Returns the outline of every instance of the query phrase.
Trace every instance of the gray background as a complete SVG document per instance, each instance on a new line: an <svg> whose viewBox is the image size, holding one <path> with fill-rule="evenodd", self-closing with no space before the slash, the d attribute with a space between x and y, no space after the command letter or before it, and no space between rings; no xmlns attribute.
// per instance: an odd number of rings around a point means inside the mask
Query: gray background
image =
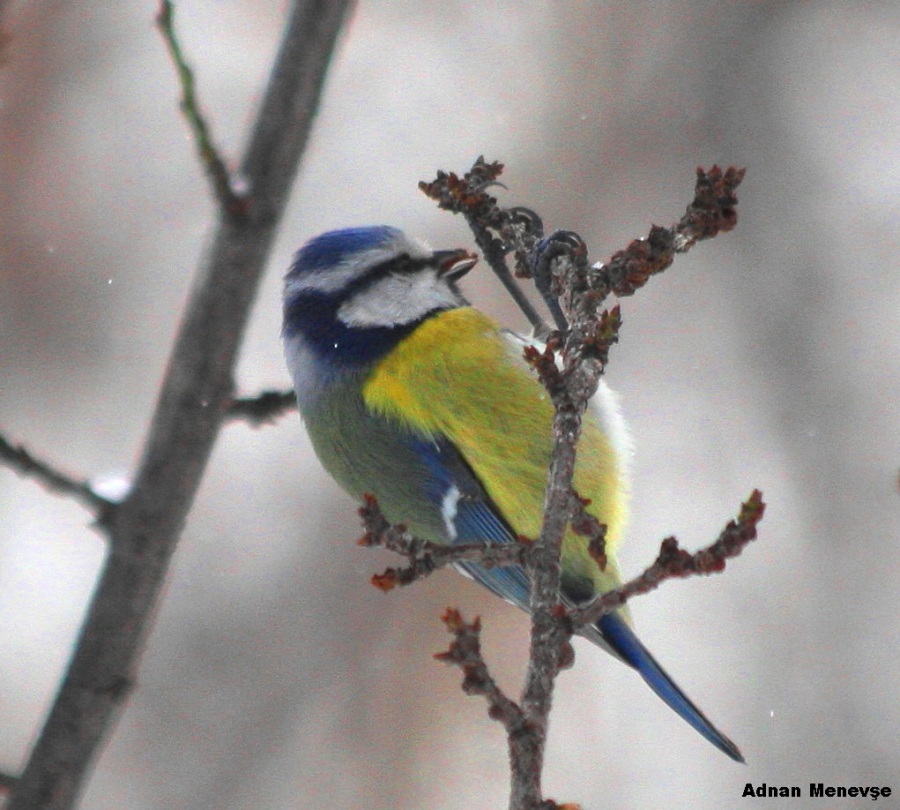
<svg viewBox="0 0 900 810"><path fill-rule="evenodd" d="M900 13L888 3L494 3L362 3L343 39L313 137L242 354L237 380L245 392L288 385L278 340L280 278L299 244L325 228L376 222L394 223L443 247L471 246L464 223L436 210L415 188L439 168L463 170L478 153L507 162L508 203L536 207L549 225L580 231L598 259L682 213L698 163L746 165L738 230L698 249L623 305L625 324L607 379L620 392L635 438L633 520L621 561L625 572L638 572L670 532L691 548L708 543L755 486L769 503L760 538L722 577L673 583L632 605L641 636L686 690L744 750L749 766L734 766L665 708L630 671L579 641L576 668L560 677L546 771L547 794L593 807L736 807L744 785L885 784L900 792L897 699L900 421L898 218L900 214ZM100 760L83 802L86 809L506 807L506 743L481 702L459 692L459 672L431 660L448 642L437 616L447 604L484 617L486 655L505 687L517 691L528 641L525 617L451 572L385 596L366 582L393 559L358 547L355 508L318 467L296 414L260 431L236 424L223 432L176 557L136 691ZM213 205L177 105L178 87L152 20L155 4L33 3L5 7L8 42L0 84L0 427L72 472L115 481L135 464L191 276L210 232ZM104 552L80 507L0 470L0 769L18 771L61 676ZM176 20L219 144L230 157L238 155L284 20L281 3L183 2ZM511 326L523 324L487 273L465 279L470 298Z"/></svg>

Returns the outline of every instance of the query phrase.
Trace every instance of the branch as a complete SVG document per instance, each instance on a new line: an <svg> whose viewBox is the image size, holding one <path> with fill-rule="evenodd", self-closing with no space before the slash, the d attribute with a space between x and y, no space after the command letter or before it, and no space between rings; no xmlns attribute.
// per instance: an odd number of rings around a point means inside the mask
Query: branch
<svg viewBox="0 0 900 810"><path fill-rule="evenodd" d="M586 287L606 296L611 292L620 297L631 295L648 281L650 277L663 271L671 265L677 253L685 253L698 242L731 230L736 226L737 218L735 207L737 203L736 190L744 178L745 170L730 167L724 171L714 165L708 172L698 167L694 199L679 222L668 228L653 226L647 238L633 241L627 248L614 254L607 264L600 264L593 266Z"/></svg>
<svg viewBox="0 0 900 810"><path fill-rule="evenodd" d="M237 353L253 299L310 130L337 35L350 4L345 0L298 0L291 7L289 19L240 172L248 185L247 205L241 216L223 215L194 285L167 369L149 434L129 497L117 507L106 527L111 549L62 686L7 810L66 810L73 808L91 763L133 684L139 654L145 645L166 571L232 396L232 378Z"/></svg>
<svg viewBox="0 0 900 810"><path fill-rule="evenodd" d="M743 170L698 169L695 196L681 220L669 229L653 227L647 240L636 240L625 250L615 254L607 265L588 266L586 245L575 233L559 231L544 239L540 218L526 209L502 209L485 189L498 185L503 166L480 158L464 177L440 171L432 183L420 183L420 188L444 209L465 215L492 270L513 283L504 257L513 250L519 275L533 275L560 331L553 333L529 315L531 322L546 341L546 349L526 348L524 358L534 366L554 405L553 431L554 443L544 502L544 519L540 536L528 550L526 564L531 582L530 607L532 617L531 652L521 702L522 722L517 733L530 741L514 750L510 734L512 783L510 807L525 810L549 806L540 796L543 755L555 676L569 660L570 613L560 605L560 550L568 526L588 537L590 553L602 568L605 563L605 528L587 514L572 485L583 415L601 377L612 345L617 342L621 319L618 306L603 312L600 308L610 294L630 295L698 241L735 227L735 190L744 176ZM710 570L741 549L762 515L762 499L754 492L737 524L728 528L719 546L695 557L687 556L668 540L656 565L672 576L684 576L689 569ZM640 584L632 585L633 592L608 597L624 600L664 577L653 565Z"/></svg>
<svg viewBox="0 0 900 810"><path fill-rule="evenodd" d="M391 525L382 514L374 497L368 495L359 511L366 533L359 543L367 547L381 546L407 557L411 565L402 569L391 568L372 577L373 584L386 591L412 582L447 564L464 560L476 561L481 565L527 565L531 546L525 542L489 545L480 543L445 545L424 541L409 534L404 527ZM515 770L535 761L542 762L545 733L535 728L531 717L502 691L491 675L480 649L481 621L477 616L473 623L466 623L458 609L448 607L441 619L455 638L446 652L435 654L436 659L459 667L463 673L462 690L469 695L481 695L487 700L489 717L503 725L507 735L511 767ZM574 652L568 643L558 643L553 648L558 658L554 662L554 671L567 667L574 661ZM539 807L550 809L558 806L552 802L544 802ZM514 776L513 787L523 782L523 776ZM573 810L577 810L574 805L567 805Z"/></svg>
<svg viewBox="0 0 900 810"><path fill-rule="evenodd" d="M458 666L463 671L464 677L462 688L465 693L471 695L483 695L489 704L489 716L503 724L510 738L522 738L525 734L527 721L519 706L505 695L491 676L481 654L480 643L481 621L477 616L472 624L466 623L458 610L449 607L441 618L447 628L454 636L454 641L446 652L434 654L437 660Z"/></svg>
<svg viewBox="0 0 900 810"><path fill-rule="evenodd" d="M602 348L596 313L602 297L584 295L584 285L575 284L573 278L587 274L586 249L580 238L559 234L541 241L543 227L537 215L522 217L500 208L485 189L496 184L503 165L479 159L463 178L440 171L433 183L420 183L420 188L441 207L464 215L489 263L501 280L518 290L505 263L505 255L515 247L519 271L526 273L537 266L560 279L559 289L568 292L560 306L551 304L557 324L572 323L562 348L562 369L558 369L555 354L561 343L561 336L550 334L548 327L524 310L538 333L548 337L546 350L526 349L526 358L536 368L554 403L553 433L554 444L544 502L544 519L540 535L528 552L526 567L530 576L531 652L521 703L530 743L518 746L515 756L511 755L512 787L510 807L535 808L541 804L541 772L554 683L572 630L560 605L560 550L574 507L573 479L577 447L584 411L598 384L609 346L617 339L618 311L601 322L608 341Z"/></svg>
<svg viewBox="0 0 900 810"><path fill-rule="evenodd" d="M589 602L571 610L570 615L577 628L592 625L603 615L616 609L635 596L648 593L668 579L719 573L725 570L727 559L738 556L749 543L757 537L757 525L764 515L765 505L760 490L754 490L742 506L737 518L729 522L716 541L711 545L692 554L680 548L674 536L663 540L657 560L641 574L617 588L593 599Z"/></svg>
<svg viewBox="0 0 900 810"><path fill-rule="evenodd" d="M96 493L87 481L79 481L53 468L49 464L34 457L21 445L13 445L0 434L0 460L21 475L27 477L32 477L52 492L72 497L94 513L102 521L115 504Z"/></svg>
<svg viewBox="0 0 900 810"><path fill-rule="evenodd" d="M408 558L409 564L406 568L389 568L380 574L372 575L371 583L385 592L426 577L435 571L448 565L465 561L477 562L487 568L501 566L525 565L528 546L524 541L504 544L462 543L451 545L436 543L417 538L408 533L403 525L391 525L383 515L374 496L366 494L364 503L359 510L365 532L358 544L367 547L382 547Z"/></svg>
<svg viewBox="0 0 900 810"><path fill-rule="evenodd" d="M245 214L247 200L235 192L229 171L225 163L213 141L208 124L200 111L195 89L195 81L193 72L185 59L174 29L174 8L170 0L162 0L156 19L156 24L163 37L177 71L182 92L181 109L194 134L199 154L204 168L212 183L214 192L222 210L237 214Z"/></svg>
<svg viewBox="0 0 900 810"><path fill-rule="evenodd" d="M296 396L293 390L288 391L265 391L255 397L237 398L232 400L224 417L229 420L244 420L256 427L272 422L278 417L297 408Z"/></svg>
<svg viewBox="0 0 900 810"><path fill-rule="evenodd" d="M553 430L554 443L545 494L543 526L533 549L528 571L531 581L530 607L532 616L531 648L522 701L536 744L522 750L521 761L513 760L511 806L519 808L537 807L542 800L541 779L546 738L555 680L569 645L571 628L560 605L561 553L562 542L575 510L573 484L574 471L584 412L604 369L595 352L585 352L585 345L597 338L594 318L599 302L574 295L564 295L560 302L570 327L562 348L562 370L558 369L554 353L560 338L551 339L542 355L526 354L535 364L554 405ZM566 243L567 249L551 260L551 269L562 276L565 291L573 288L569 278L586 264L586 250L580 240ZM606 317L604 328L612 319L616 324L611 333L610 344L616 340L618 332L617 318Z"/></svg>
<svg viewBox="0 0 900 810"><path fill-rule="evenodd" d="M448 608L441 619L455 638L448 651L433 655L438 660L459 667L463 673L462 689L468 695L482 695L487 700L489 717L501 723L506 731L511 763L533 761L542 757L542 753L533 749L543 748L543 738L536 734L529 718L519 705L506 696L491 675L482 655L480 645L481 622L479 616L471 623L466 623L457 609ZM551 800L540 800L528 805L515 804L515 797L510 807L528 807L537 810L580 810L579 806L574 804L559 805ZM574 661L574 652L569 644L560 649L565 658L557 663L560 669L567 667Z"/></svg>
<svg viewBox="0 0 900 810"><path fill-rule="evenodd" d="M438 171L434 182L419 182L419 189L438 204L439 208L463 215L470 227L485 260L528 320L536 335L542 336L551 331L516 282L506 263L505 256L514 245L520 256L527 255L538 238L543 235L540 219L527 209L501 209L495 198L487 193L488 188L501 185L497 180L504 168L500 162L487 163L483 157L478 157L469 172L461 178L454 173ZM526 262L520 260L517 265L523 270L522 275L528 275Z"/></svg>

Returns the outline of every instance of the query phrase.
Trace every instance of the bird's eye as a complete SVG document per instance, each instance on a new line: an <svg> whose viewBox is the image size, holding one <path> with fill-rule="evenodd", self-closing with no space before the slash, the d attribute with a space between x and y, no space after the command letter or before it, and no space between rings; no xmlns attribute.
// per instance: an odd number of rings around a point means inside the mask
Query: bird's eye
<svg viewBox="0 0 900 810"><path fill-rule="evenodd" d="M391 261L390 266L390 272L394 274L406 275L420 269L420 264L414 261L406 254L402 254Z"/></svg>

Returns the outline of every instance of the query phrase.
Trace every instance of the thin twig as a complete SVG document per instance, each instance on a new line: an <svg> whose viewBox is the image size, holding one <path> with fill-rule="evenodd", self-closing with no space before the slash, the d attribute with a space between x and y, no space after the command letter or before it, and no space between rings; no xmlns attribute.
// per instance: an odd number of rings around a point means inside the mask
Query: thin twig
<svg viewBox="0 0 900 810"><path fill-rule="evenodd" d="M482 543L461 543L449 545L422 540L408 533L404 527L390 524L382 513L374 496L367 494L359 511L365 532L358 544L367 547L382 547L407 558L409 565L403 568L389 568L371 578L372 584L384 591L409 584L451 564L468 561L477 562L485 568L520 565L525 565L528 547L525 542L486 545Z"/></svg>
<svg viewBox="0 0 900 810"><path fill-rule="evenodd" d="M521 209L501 209L495 198L487 193L487 189L500 184L497 180L504 168L500 162L487 162L481 155L462 179L454 173L438 171L434 182L419 182L419 189L438 204L439 208L463 215L471 230L485 260L530 323L536 335L542 338L551 330L531 303L507 266L505 258L513 241L522 249L530 250L528 220L516 214ZM540 219L531 220L539 225Z"/></svg>
<svg viewBox="0 0 900 810"><path fill-rule="evenodd" d="M180 43L174 29L174 6L170 0L161 0L159 11L156 18L156 23L168 48L177 71L182 93L180 107L194 134L200 158L213 186L216 198L224 211L234 214L242 214L246 212L246 199L235 192L230 173L225 163L213 141L210 129L200 109L196 93L194 75L183 54Z"/></svg>
<svg viewBox="0 0 900 810"><path fill-rule="evenodd" d="M575 491L571 510L570 525L574 533L586 538L588 550L591 557L601 570L605 570L608 562L606 552L606 540L607 526L587 511L587 507L592 502L588 499L582 499Z"/></svg>
<svg viewBox="0 0 900 810"><path fill-rule="evenodd" d="M611 292L620 297L631 295L648 281L650 277L663 271L671 265L677 253L685 253L699 241L711 238L734 228L737 221L736 207L737 203L736 190L744 178L745 170L732 167L723 170L716 165L707 171L698 167L694 198L680 221L669 228L653 226L647 238L633 241L627 248L614 254L607 263L593 266L584 281L585 286L604 296Z"/></svg>
<svg viewBox="0 0 900 810"><path fill-rule="evenodd" d="M464 678L462 686L463 691L470 695L483 695L488 702L490 718L503 723L509 737L518 737L527 732L526 726L527 721L520 707L506 696L491 675L481 653L480 643L481 623L479 616L471 623L465 622L460 612L453 608L448 608L441 618L447 628L455 637L448 651L433 655L435 659L459 667L463 672Z"/></svg>
<svg viewBox="0 0 900 810"><path fill-rule="evenodd" d="M755 489L741 507L738 517L728 523L714 543L692 554L680 548L675 537L668 537L662 542L657 560L638 576L616 588L570 611L570 615L577 628L592 625L602 616L616 609L635 596L648 593L668 579L719 573L725 570L726 560L739 555L748 544L757 537L757 525L764 515L765 505L760 491Z"/></svg>
<svg viewBox="0 0 900 810"><path fill-rule="evenodd" d="M242 218L221 217L187 305L131 492L106 525L111 549L60 691L23 774L13 791L7 810L70 810L75 804L89 768L133 684L139 655L146 643L166 571L232 398L233 371L244 328L316 112L327 66L349 5L345 0L299 0L293 4L241 171L248 183L248 209Z"/></svg>
<svg viewBox="0 0 900 810"><path fill-rule="evenodd" d="M537 745L534 730L528 717L519 705L504 693L491 675L482 654L480 645L481 627L480 616L470 623L464 620L459 610L449 607L441 618L454 639L447 651L435 654L435 659L459 667L463 674L462 689L467 695L483 695L488 705L488 714L490 718L502 724L507 734L511 760L530 761L534 757L527 752ZM552 800L540 800L528 806L528 810L580 810L580 806L572 803L558 804ZM574 658L570 645L564 645L559 665L560 669L570 665ZM511 805L514 809L520 805Z"/></svg>
<svg viewBox="0 0 900 810"><path fill-rule="evenodd" d="M79 481L72 477L55 469L49 464L36 458L21 445L14 445L0 434L0 460L21 475L33 478L52 492L72 497L100 517L105 515L116 505L94 492L87 481Z"/></svg>
<svg viewBox="0 0 900 810"><path fill-rule="evenodd" d="M254 426L259 426L273 422L276 418L297 408L296 394L292 391L273 391L269 390L252 397L236 398L232 400L225 415L228 420L243 420Z"/></svg>

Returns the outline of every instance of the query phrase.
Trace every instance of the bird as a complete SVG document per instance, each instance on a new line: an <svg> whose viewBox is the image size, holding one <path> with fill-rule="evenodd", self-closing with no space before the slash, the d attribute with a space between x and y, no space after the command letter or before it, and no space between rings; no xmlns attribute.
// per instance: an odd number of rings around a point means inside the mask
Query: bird
<svg viewBox="0 0 900 810"><path fill-rule="evenodd" d="M536 341L508 330L469 303L460 290L459 280L475 266L478 256L464 249L437 250L396 228L382 225L336 229L310 239L297 253L284 279L282 341L300 412L316 455L327 472L357 501L374 495L385 518L434 543L507 543L540 534L547 472L551 456L553 407L545 389L524 359L523 346ZM578 605L622 583L614 555L623 535L628 503L630 440L616 397L602 379L585 416L574 476L574 491L590 501L586 510L605 526L607 564L603 571L588 552L587 540L569 531L562 543L560 592L565 604ZM709 742L736 762L745 761L738 747L715 727L664 670L635 634L626 605L579 632L638 672L657 695ZM518 566L486 568L470 561L456 566L493 593L527 611L530 595L528 574Z"/></svg>

